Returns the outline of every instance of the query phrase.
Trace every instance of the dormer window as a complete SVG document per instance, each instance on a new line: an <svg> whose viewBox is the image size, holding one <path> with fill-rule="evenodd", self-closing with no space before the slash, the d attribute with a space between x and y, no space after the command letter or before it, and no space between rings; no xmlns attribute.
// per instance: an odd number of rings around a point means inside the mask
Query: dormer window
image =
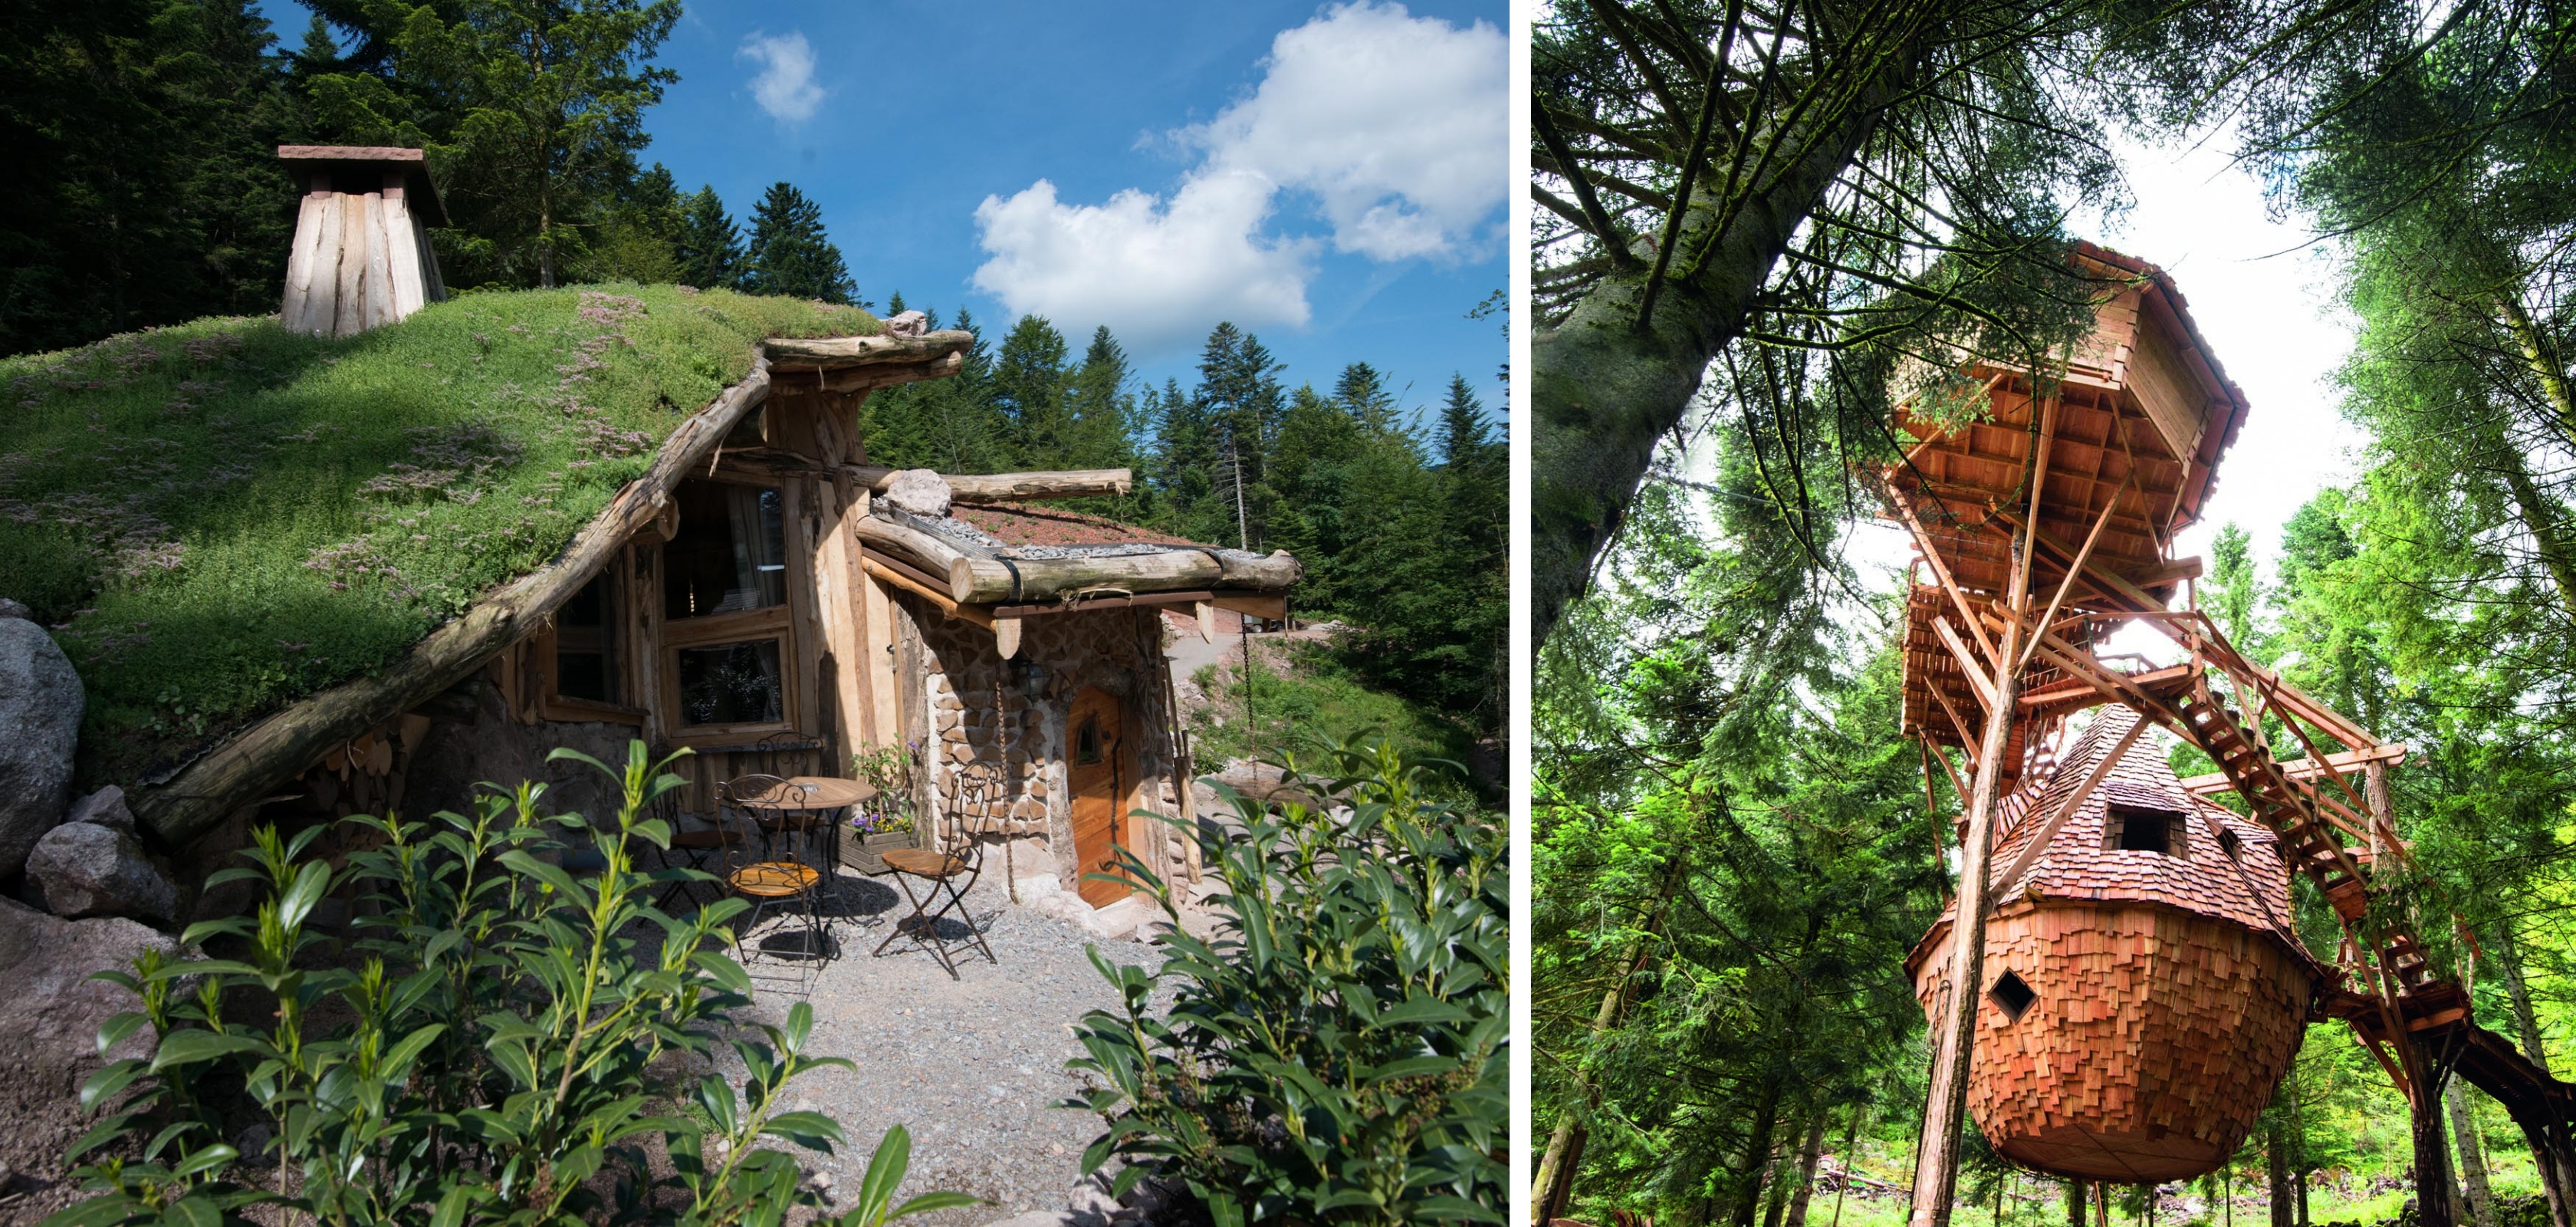
<svg viewBox="0 0 2576 1227"><path fill-rule="evenodd" d="M2163 808L2115 803L2109 806L2105 824L2105 849L2148 852L2179 857L2185 855L2185 835L2184 816L2181 812Z"/></svg>

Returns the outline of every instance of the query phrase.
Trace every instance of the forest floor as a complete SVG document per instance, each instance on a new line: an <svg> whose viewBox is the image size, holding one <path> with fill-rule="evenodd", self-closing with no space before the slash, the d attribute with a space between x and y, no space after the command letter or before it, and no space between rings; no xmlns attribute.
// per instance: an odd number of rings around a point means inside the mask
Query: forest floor
<svg viewBox="0 0 2576 1227"><path fill-rule="evenodd" d="M1808 1213L1808 1227L1902 1227L1907 1220L1905 1188L1907 1153L1879 1156L1865 1145L1858 1169L1862 1178L1842 1197L1826 1174L1834 1166L1829 1156ZM2268 1196L2260 1183L2238 1183L2231 1198L2209 1197L2195 1185L2165 1185L2152 1219L2143 1219L2129 1209L2114 1208L2114 1222L2134 1227L2265 1227L2270 1222ZM2313 1182L2308 1194L2308 1221L2318 1227L2340 1224L2397 1224L2413 1195L2413 1185L2398 1172L2349 1174L2341 1183ZM2067 1221L2062 1185L2051 1177L2025 1176L2008 1185L2000 1211L1990 1191L1982 1198L1966 1195L1973 1178L1962 1174L1962 1197L1950 1219L1954 1227L2059 1227ZM2488 1152L2492 1194L2499 1199L2536 1196L2540 1188L2528 1155Z"/></svg>

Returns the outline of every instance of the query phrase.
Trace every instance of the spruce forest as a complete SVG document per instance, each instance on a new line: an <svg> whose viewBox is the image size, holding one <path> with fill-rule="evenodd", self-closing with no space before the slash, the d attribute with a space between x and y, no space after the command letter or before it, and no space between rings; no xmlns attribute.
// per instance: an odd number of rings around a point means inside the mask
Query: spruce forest
<svg viewBox="0 0 2576 1227"><path fill-rule="evenodd" d="M2187 1181L2081 1181L2024 1167L1986 1141L1971 1111L1937 1137L1935 1040L1906 961L1963 885L1961 842L1978 755L1923 749L1900 729L1907 681L1905 531L1880 482L1921 438L1897 435L1889 407L1907 402L1923 420L1975 423L1995 402L1955 374L1962 353L2059 372L2100 302L2069 256L2130 198L2114 143L2222 146L2321 247L2357 339L2325 389L2358 444L2350 481L2322 490L2270 541L2222 526L2189 595L2244 656L2410 754L2384 776L2397 846L2372 845L2370 922L2411 917L2433 977L2464 985L2475 1022L2544 1075L2576 1068L2576 667L2576 400L2569 391L2576 211L2576 9L2517 1L2119 5L2017 0L1850 5L1833 0L1557 3L1538 14L1533 77L1535 543L1533 1191L1537 1218L1697 1227L2091 1223L2568 1225L2575 1210L2564 1150L2437 1056L2411 1099L2347 1022L2310 1016L2295 1058L2234 1152ZM2293 872L2284 926L2322 966L2349 956L2334 901ZM2218 766L2162 732L2147 742L2183 778ZM2264 456L2239 445L2217 481L2271 481ZM1933 1155L1958 1155L1938 1202L1910 1194ZM2031 1023L1996 996L1976 1043ZM2302 756L2302 732L2261 719L2280 759Z"/></svg>
<svg viewBox="0 0 2576 1227"><path fill-rule="evenodd" d="M311 26L289 39L245 0L33 0L0 13L0 149L19 179L0 199L0 354L48 351L212 315L275 313L296 195L274 152L281 143L424 147L453 226L433 234L446 283L464 290L624 282L691 285L903 312L900 287L867 285L826 233L821 206L790 182L775 183L738 215L708 186L692 190L647 158L647 114L677 77L654 58L682 16L680 2L519 4L479 0L310 0ZM1201 541L1299 555L1307 577L1293 597L1295 616L1354 628L1300 662L1305 672L1399 696L1441 754L1455 758L1502 727L1504 449L1494 417L1462 377L1427 397L1359 359L1337 372L1285 372L1255 336L1213 319L1196 382L1146 386L1109 328L1069 339L1043 317L1021 318L995 339L966 311L925 305L936 326L979 334L962 376L874 398L864 425L874 462L966 473L1125 466L1137 474L1133 496L1075 506Z"/></svg>

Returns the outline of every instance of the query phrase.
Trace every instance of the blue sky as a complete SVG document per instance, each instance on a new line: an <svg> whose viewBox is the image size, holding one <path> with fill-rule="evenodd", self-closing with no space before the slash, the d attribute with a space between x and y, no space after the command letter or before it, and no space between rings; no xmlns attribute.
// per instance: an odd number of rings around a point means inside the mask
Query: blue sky
<svg viewBox="0 0 2576 1227"><path fill-rule="evenodd" d="M1051 4L793 3L694 0L657 61L682 75L649 117L645 161L667 164L685 191L712 183L741 224L769 183L790 180L818 202L865 298L883 307L891 290L947 319L969 307L994 339L1021 313L1046 314L1064 328L1077 355L1095 323L1108 323L1148 378L1194 380L1198 345L1221 317L1253 330L1287 366L1283 379L1325 387L1352 360L1376 364L1412 405L1431 405L1460 371L1497 415L1504 400L1496 372L1508 350L1497 319L1468 320L1467 311L1506 283L1506 5L1499 0L1362 5L1207 3ZM292 46L309 18L291 0L267 0L280 35Z"/></svg>

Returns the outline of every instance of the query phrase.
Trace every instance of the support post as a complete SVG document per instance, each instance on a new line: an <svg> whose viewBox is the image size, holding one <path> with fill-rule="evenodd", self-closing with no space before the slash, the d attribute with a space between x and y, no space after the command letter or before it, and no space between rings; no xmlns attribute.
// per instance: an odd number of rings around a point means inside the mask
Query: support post
<svg viewBox="0 0 2576 1227"><path fill-rule="evenodd" d="M1969 807L1969 822L1952 925L1949 988L1933 1025L1934 1055L1911 1201L1910 1227L1948 1227L1956 1184L1959 1140L1978 1009L1983 990L1982 957L1990 890L1993 825L1999 799L2004 747L2009 739L2021 687L2019 671L2006 668L1993 681L1994 703L1987 715ZM2019 659L2024 623L2017 618L2007 621L1995 659L2003 663Z"/></svg>

